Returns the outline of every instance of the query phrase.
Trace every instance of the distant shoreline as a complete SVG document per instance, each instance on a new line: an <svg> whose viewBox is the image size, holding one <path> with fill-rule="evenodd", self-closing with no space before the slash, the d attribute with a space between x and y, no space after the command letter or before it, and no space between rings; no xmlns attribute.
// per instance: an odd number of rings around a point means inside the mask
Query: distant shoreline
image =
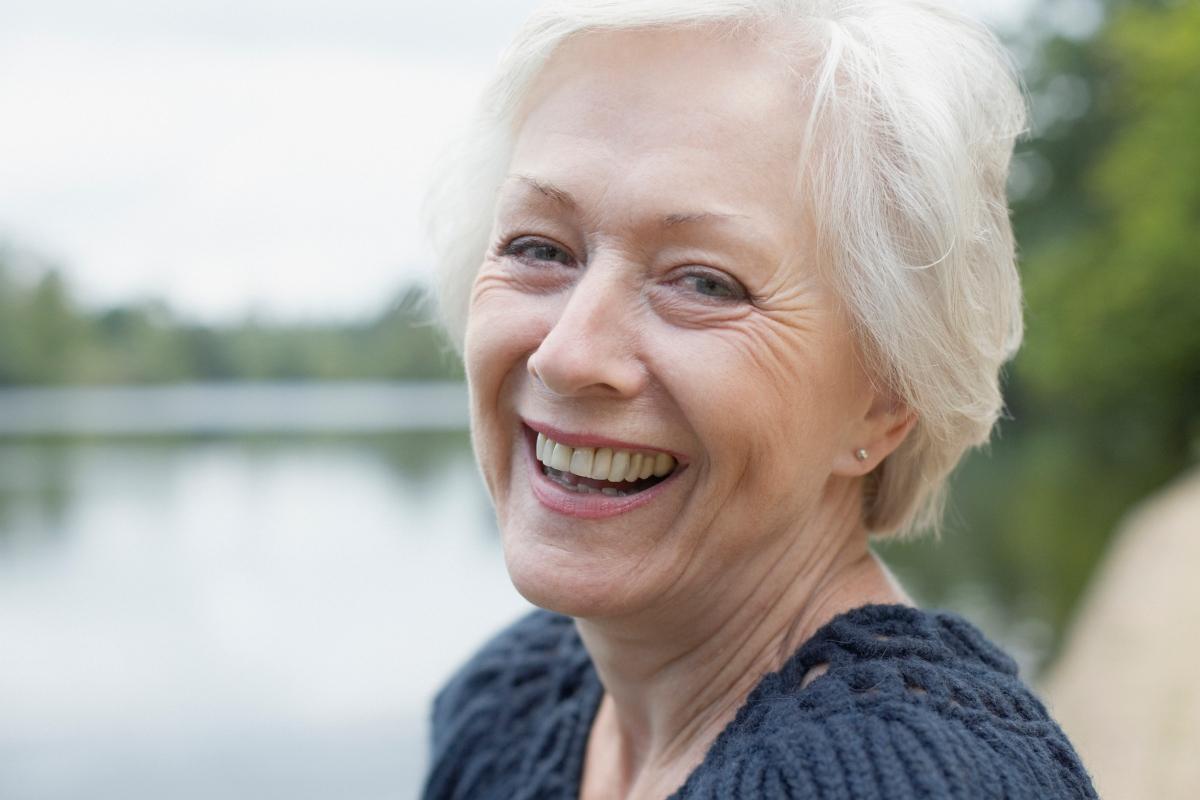
<svg viewBox="0 0 1200 800"><path fill-rule="evenodd" d="M0 389L0 437L78 436L237 435L252 433L380 433L394 431L460 430L467 428L467 390L460 382L318 382L246 382L70 387L16 387Z"/></svg>

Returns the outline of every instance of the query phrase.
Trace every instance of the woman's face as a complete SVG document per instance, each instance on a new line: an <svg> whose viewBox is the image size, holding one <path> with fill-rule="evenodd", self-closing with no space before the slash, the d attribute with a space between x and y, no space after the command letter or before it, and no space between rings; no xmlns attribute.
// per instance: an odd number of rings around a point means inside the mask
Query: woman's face
<svg viewBox="0 0 1200 800"><path fill-rule="evenodd" d="M804 105L782 59L751 37L719 39L704 32L643 31L584 35L561 48L539 78L519 128L509 174L500 192L491 243L473 289L465 350L476 450L497 511L509 571L518 589L535 604L583 617L611 616L744 594L794 547L802 527L864 471L853 460L873 398L845 316L833 292L820 277L794 190ZM559 443L545 465L537 460L537 431ZM668 475L661 480L631 466L638 458Z"/></svg>

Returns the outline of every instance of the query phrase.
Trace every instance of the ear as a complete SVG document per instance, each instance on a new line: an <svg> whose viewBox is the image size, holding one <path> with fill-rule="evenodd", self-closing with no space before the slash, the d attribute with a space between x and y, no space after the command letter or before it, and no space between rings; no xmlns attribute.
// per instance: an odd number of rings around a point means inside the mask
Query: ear
<svg viewBox="0 0 1200 800"><path fill-rule="evenodd" d="M877 393L866 413L850 427L848 439L839 453L835 457L833 468L834 474L846 477L856 477L868 474L901 445L917 422L917 414L905 404L889 393ZM860 459L861 451L865 451L866 457Z"/></svg>

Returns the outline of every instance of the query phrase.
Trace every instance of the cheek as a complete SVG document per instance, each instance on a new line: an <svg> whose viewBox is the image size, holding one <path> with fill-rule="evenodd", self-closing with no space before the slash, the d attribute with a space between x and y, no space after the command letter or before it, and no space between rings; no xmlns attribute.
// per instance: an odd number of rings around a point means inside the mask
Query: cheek
<svg viewBox="0 0 1200 800"><path fill-rule="evenodd" d="M512 289L499 277L487 271L482 271L473 288L464 347L464 363L473 394L477 392L484 396L494 393L507 374L533 351L544 336L547 326L541 323L542 310L538 298Z"/></svg>
<svg viewBox="0 0 1200 800"><path fill-rule="evenodd" d="M677 332L672 336L659 336L659 342L672 344L659 350L663 368L672 378L672 394L702 440L717 472L738 491L753 489L749 494L783 491L780 486L821 485L830 466L852 404L847 402L843 359L852 359L819 331L764 331L748 325L720 330Z"/></svg>
<svg viewBox="0 0 1200 800"><path fill-rule="evenodd" d="M482 274L472 295L463 354L469 390L472 435L478 459L493 495L511 458L512 433L515 425L514 410L516 395L525 384L525 363L546 332L540 321L539 299L510 289Z"/></svg>

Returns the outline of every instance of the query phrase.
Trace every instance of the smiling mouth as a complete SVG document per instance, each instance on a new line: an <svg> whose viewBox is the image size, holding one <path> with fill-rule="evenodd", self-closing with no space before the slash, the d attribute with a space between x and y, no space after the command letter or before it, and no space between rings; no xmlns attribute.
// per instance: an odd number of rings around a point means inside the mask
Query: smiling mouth
<svg viewBox="0 0 1200 800"><path fill-rule="evenodd" d="M571 447L548 438L539 432L533 442L535 456L544 475L564 490L581 495L599 494L611 497L627 497L643 492L666 479L677 469L678 464L674 457L666 453L590 447Z"/></svg>

